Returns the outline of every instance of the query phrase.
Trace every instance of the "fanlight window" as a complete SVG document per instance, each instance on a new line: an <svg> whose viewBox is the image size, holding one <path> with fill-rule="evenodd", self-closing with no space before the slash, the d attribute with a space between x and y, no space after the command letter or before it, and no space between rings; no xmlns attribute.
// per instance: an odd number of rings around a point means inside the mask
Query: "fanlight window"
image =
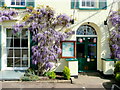
<svg viewBox="0 0 120 90"><path fill-rule="evenodd" d="M83 25L79 27L76 33L76 35L96 35L96 32L94 28L88 25Z"/></svg>

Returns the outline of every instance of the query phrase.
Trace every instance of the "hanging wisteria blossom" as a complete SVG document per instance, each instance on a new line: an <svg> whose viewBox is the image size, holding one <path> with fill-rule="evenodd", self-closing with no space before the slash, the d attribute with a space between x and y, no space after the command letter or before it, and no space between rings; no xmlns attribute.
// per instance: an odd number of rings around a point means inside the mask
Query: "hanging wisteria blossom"
<svg viewBox="0 0 120 90"><path fill-rule="evenodd" d="M32 63L36 65L38 65L38 74L42 74L47 70L51 69L53 65L51 65L50 61L55 61L56 63L58 59L61 52L60 43L60 41L62 41L69 37L70 35L74 34L74 31L69 30L71 29L66 29L70 26L71 18L65 14L61 14L57 16L55 16L55 13L53 9L48 6L44 7L45 6L41 6L36 9L34 9L31 7L27 8L26 12L27 12L24 18L23 19L23 23L18 24L14 25L14 33L17 33L21 31L24 26L27 26L29 31L32 33L32 40L36 43L33 47L32 45Z"/></svg>
<svg viewBox="0 0 120 90"><path fill-rule="evenodd" d="M120 60L120 11L112 11L109 19L112 24L114 28L114 29L110 31L110 44L111 54L111 58L118 58L116 59Z"/></svg>
<svg viewBox="0 0 120 90"><path fill-rule="evenodd" d="M14 11L16 10L10 9L0 9L0 22L4 21L13 20L14 20L14 16L18 15L18 12Z"/></svg>

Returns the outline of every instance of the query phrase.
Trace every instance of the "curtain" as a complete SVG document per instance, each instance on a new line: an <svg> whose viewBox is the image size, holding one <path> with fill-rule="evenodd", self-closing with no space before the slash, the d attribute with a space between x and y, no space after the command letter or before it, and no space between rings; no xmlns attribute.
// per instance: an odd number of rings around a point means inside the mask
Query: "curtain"
<svg viewBox="0 0 120 90"><path fill-rule="evenodd" d="M6 35L7 33L6 38L7 38L6 41L7 39L6 46L6 47L11 47L11 46L13 42L10 41L14 38L13 37L12 38L13 34L11 29L6 29ZM9 49L7 48L7 55L8 57L10 53L11 54L10 52L9 54Z"/></svg>

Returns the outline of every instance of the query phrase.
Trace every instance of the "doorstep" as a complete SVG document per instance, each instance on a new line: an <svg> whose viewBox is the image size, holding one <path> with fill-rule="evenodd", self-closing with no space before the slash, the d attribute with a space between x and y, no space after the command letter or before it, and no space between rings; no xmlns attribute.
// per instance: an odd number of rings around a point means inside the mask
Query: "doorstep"
<svg viewBox="0 0 120 90"><path fill-rule="evenodd" d="M0 80L20 80L20 79L25 73L25 71L13 70L8 70L4 71L0 71Z"/></svg>

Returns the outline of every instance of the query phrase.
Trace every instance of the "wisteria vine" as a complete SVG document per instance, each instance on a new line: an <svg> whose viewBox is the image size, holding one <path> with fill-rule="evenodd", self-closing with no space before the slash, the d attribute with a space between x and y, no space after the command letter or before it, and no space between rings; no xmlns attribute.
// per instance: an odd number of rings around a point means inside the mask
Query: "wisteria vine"
<svg viewBox="0 0 120 90"><path fill-rule="evenodd" d="M32 34L32 40L37 43L36 45L32 46L32 63L36 65L38 65L38 75L42 74L47 70L51 69L53 65L49 62L52 61L57 61L61 52L60 43L60 41L62 41L69 37L70 35L74 34L74 31L71 31L69 27L71 23L71 18L65 14L61 14L57 16L55 16L54 10L48 6L41 6L36 9L34 9L31 7L27 8L25 17L23 18L23 22L18 24L14 25L14 33L18 33L19 32L26 26L28 27L28 29Z"/></svg>
<svg viewBox="0 0 120 90"><path fill-rule="evenodd" d="M13 20L14 20L14 16L18 15L18 12L17 11L12 9L8 9L0 8L0 22L4 21Z"/></svg>
<svg viewBox="0 0 120 90"><path fill-rule="evenodd" d="M120 60L120 11L112 11L109 19L112 24L112 25L114 28L114 29L110 31L110 41L109 44L110 42L111 54L111 58L118 58L116 59Z"/></svg>

